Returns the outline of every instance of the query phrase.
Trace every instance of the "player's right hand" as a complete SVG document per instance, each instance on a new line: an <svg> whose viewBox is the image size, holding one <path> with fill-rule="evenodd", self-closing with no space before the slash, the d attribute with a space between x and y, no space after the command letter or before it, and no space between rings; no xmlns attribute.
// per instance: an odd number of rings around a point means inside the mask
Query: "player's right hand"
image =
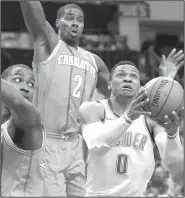
<svg viewBox="0 0 185 198"><path fill-rule="evenodd" d="M134 120L140 117L140 115L146 115L150 116L151 114L151 112L146 111L142 110L143 107L148 104L149 100L149 98L147 96L147 88L141 87L137 95L134 97L130 106L127 110L126 113L129 119Z"/></svg>

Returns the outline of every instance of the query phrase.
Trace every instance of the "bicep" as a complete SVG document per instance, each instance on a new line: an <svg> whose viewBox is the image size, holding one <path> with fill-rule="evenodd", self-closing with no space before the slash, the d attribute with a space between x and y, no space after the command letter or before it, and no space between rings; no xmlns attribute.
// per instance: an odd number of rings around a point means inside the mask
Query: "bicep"
<svg viewBox="0 0 185 198"><path fill-rule="evenodd" d="M102 130L103 132L104 130L104 126L103 122L104 116L104 109L101 105L97 104L99 105L92 106L88 108L89 107L85 107L85 105L80 108L80 112L82 121L82 134L85 141L90 152L95 154L97 153L101 154L102 153L107 152L107 147L101 142L101 138L100 138Z"/></svg>
<svg viewBox="0 0 185 198"><path fill-rule="evenodd" d="M24 138L21 143L23 149L30 150L36 150L41 148L43 141L43 128L40 116L38 112L35 107L31 104L30 105L26 104L23 104L20 108L13 112L11 112L14 124L16 129L20 130L24 132Z"/></svg>
<svg viewBox="0 0 185 198"><path fill-rule="evenodd" d="M51 25L46 21L46 22L43 28L41 29L43 29L39 35L37 37L34 42L34 54L33 61L36 63L38 63L46 60L51 54L57 45L59 40L56 33L55 32Z"/></svg>
<svg viewBox="0 0 185 198"><path fill-rule="evenodd" d="M58 37L52 26L50 25L48 21L46 21L44 26L43 28L41 37L44 37L40 39L45 39L47 44L48 44L48 46L51 53L57 44L58 42Z"/></svg>
<svg viewBox="0 0 185 198"><path fill-rule="evenodd" d="M109 75L109 71L106 65L105 64L98 56L94 55L95 59L98 69L98 74L97 89L101 91L101 93L102 93L107 97L111 96L110 95L110 91L108 89Z"/></svg>
<svg viewBox="0 0 185 198"><path fill-rule="evenodd" d="M35 131L42 131L42 126L41 119L39 113L35 107L29 102L27 101L25 101L23 102L15 108L14 109L10 109L11 114L13 118L15 124L17 128L21 128L22 129L26 132Z"/></svg>

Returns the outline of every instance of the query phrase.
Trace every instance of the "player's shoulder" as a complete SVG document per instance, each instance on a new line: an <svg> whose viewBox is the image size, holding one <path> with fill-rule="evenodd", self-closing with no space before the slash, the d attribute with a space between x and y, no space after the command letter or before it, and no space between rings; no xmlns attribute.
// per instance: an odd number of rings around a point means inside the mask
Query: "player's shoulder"
<svg viewBox="0 0 185 198"><path fill-rule="evenodd" d="M82 118L88 117L90 115L92 116L93 115L101 118L104 114L104 106L98 101L88 101L90 102L85 102L81 105L79 109L79 113Z"/></svg>
<svg viewBox="0 0 185 198"><path fill-rule="evenodd" d="M83 48L79 47L81 50L82 51L84 51L86 53L91 54L91 55L95 60L97 65L100 64L105 64L101 58L97 55Z"/></svg>
<svg viewBox="0 0 185 198"><path fill-rule="evenodd" d="M97 63L105 64L101 58L97 55L93 53L91 53Z"/></svg>
<svg viewBox="0 0 185 198"><path fill-rule="evenodd" d="M108 72L107 67L104 61L97 55L93 53L92 52L92 56L93 56L97 66L97 68L99 71L103 71L105 73L106 72L108 76Z"/></svg>
<svg viewBox="0 0 185 198"><path fill-rule="evenodd" d="M92 110L94 109L95 110L100 110L98 109L102 110L100 109L104 108L102 104L100 102L96 101L88 101L90 102L86 102L82 103L82 104L79 109L80 112Z"/></svg>

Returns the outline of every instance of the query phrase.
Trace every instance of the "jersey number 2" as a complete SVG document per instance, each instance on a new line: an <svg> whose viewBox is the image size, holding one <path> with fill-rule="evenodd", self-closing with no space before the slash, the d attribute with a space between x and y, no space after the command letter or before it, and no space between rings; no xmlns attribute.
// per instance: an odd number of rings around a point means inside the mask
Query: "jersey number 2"
<svg viewBox="0 0 185 198"><path fill-rule="evenodd" d="M74 80L76 83L77 81L77 84L74 90L72 95L74 96L72 97L79 98L80 98L81 94L80 90L79 90L82 84L82 77L79 75L75 75Z"/></svg>
<svg viewBox="0 0 185 198"><path fill-rule="evenodd" d="M116 167L116 171L118 174L122 174L123 175L127 173L128 160L128 156L124 154L120 154L117 156Z"/></svg>

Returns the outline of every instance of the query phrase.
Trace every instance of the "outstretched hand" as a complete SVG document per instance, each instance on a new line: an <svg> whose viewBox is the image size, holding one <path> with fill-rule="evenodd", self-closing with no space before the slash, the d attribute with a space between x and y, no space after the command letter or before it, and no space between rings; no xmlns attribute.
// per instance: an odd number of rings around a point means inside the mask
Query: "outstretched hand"
<svg viewBox="0 0 185 198"><path fill-rule="evenodd" d="M157 120L159 121L156 121L158 124L165 128L167 133L169 134L167 135L174 135L177 131L177 130L181 123L184 117L184 108L183 106L180 112L178 117L177 113L174 111L172 112L170 116L165 115L164 118L164 122Z"/></svg>
<svg viewBox="0 0 185 198"><path fill-rule="evenodd" d="M163 54L162 58L159 68L159 74L160 76L164 76L169 77L174 79L178 71L184 64L184 54L182 50L181 50L177 52L176 48L175 50L174 48L167 57L167 59Z"/></svg>
<svg viewBox="0 0 185 198"><path fill-rule="evenodd" d="M149 98L147 96L147 88L141 87L140 90L136 96L134 97L130 106L127 110L127 116L132 120L134 120L140 117L140 115L149 115L150 117L151 113L152 112L144 111L142 108L146 105L147 105L149 101Z"/></svg>

